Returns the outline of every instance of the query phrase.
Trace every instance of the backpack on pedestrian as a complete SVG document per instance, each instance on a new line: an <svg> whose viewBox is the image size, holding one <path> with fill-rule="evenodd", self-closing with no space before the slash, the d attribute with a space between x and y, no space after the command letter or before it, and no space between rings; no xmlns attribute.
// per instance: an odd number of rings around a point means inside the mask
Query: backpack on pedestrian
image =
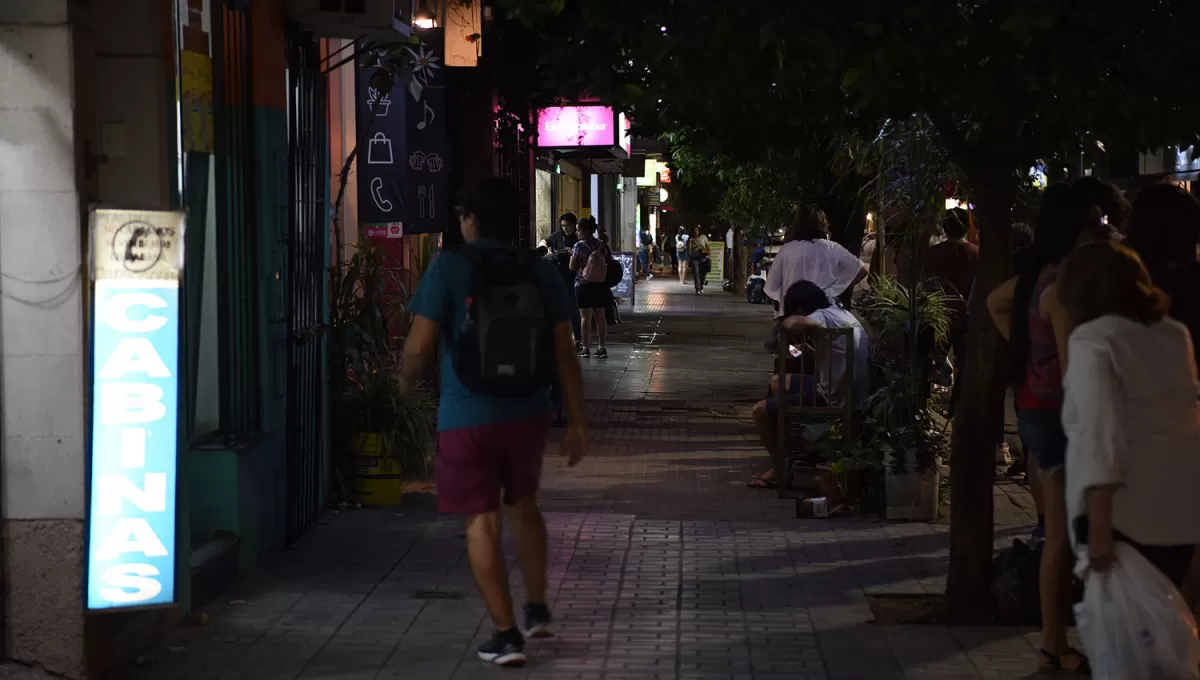
<svg viewBox="0 0 1200 680"><path fill-rule="evenodd" d="M619 285L624 278L625 270L623 265L610 252L607 257L606 270L606 279L604 282L607 287L613 288Z"/></svg>
<svg viewBox="0 0 1200 680"><path fill-rule="evenodd" d="M608 273L608 257L605 252L605 248L602 243L598 243L593 251L588 256L582 271L582 280L588 283L605 283Z"/></svg>
<svg viewBox="0 0 1200 680"><path fill-rule="evenodd" d="M531 255L508 249L480 249L467 245L454 250L471 261L472 273L469 296L466 301L467 315L458 332L453 353L455 373L468 389L481 394L503 397L531 396L550 386L554 380L554 336L546 314L542 284L536 273L537 259Z"/></svg>

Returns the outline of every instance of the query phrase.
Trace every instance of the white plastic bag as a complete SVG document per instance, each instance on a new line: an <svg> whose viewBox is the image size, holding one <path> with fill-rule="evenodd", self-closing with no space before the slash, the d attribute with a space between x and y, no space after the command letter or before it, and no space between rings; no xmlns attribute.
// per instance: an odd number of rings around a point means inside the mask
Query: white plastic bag
<svg viewBox="0 0 1200 680"><path fill-rule="evenodd" d="M1200 641L1197 637L1196 623L1184 598L1171 581L1132 547L1122 542L1116 542L1114 566L1106 573L1087 570L1086 557L1081 558L1079 571L1085 582L1085 593L1082 601L1075 607L1077 626L1092 667L1092 678L1099 680L1188 680L1200 678Z"/></svg>

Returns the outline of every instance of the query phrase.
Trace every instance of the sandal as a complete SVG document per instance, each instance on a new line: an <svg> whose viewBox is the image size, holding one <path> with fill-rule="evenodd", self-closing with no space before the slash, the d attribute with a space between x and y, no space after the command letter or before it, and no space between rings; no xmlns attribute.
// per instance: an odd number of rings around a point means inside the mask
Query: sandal
<svg viewBox="0 0 1200 680"><path fill-rule="evenodd" d="M1044 649L1039 650L1040 657L1039 672L1054 674L1064 672L1076 675L1087 676L1091 675L1090 663L1087 657L1079 651L1068 647L1062 654L1055 655ZM1077 665L1072 668L1065 667L1062 660L1073 655L1079 659Z"/></svg>
<svg viewBox="0 0 1200 680"><path fill-rule="evenodd" d="M773 478L768 478L756 477L746 483L748 488L757 489L773 489L777 488L777 484Z"/></svg>

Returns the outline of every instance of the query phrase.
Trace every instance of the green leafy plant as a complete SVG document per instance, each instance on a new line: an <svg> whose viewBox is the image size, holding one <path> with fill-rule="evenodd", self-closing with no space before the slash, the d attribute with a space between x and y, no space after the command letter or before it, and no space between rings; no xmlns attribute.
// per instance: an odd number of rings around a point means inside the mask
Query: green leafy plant
<svg viewBox="0 0 1200 680"><path fill-rule="evenodd" d="M364 435L380 436L384 455L400 457L403 472L409 476L428 476L431 461L433 429L437 399L431 392L420 390L406 394L399 388L400 348L412 323L408 307L411 285L416 279L410 271L394 266L381 248L365 243L358 246L347 263L334 271L338 276L334 289L330 339L332 425L335 459L334 470L344 497L351 497L344 483L353 475L355 450ZM425 253L423 262L427 265L432 253Z"/></svg>
<svg viewBox="0 0 1200 680"><path fill-rule="evenodd" d="M875 430L871 422L860 423L854 437L848 437L843 422L837 421L804 426L804 436L807 442L806 449L826 466L836 483L841 497L861 508L870 507L878 494L877 483L883 470L883 453L881 448L875 445L874 436Z"/></svg>
<svg viewBox="0 0 1200 680"><path fill-rule="evenodd" d="M874 388L868 400L868 409L874 434L873 441L883 454L890 455L895 470L924 472L934 468L939 457L947 454L948 444L945 434L936 424L933 415L932 378L946 357L949 343L951 297L930 281L916 288L915 295L894 279L877 275L871 277L869 291L856 302L856 312L864 319L872 334L872 384Z"/></svg>
<svg viewBox="0 0 1200 680"><path fill-rule="evenodd" d="M363 361L358 370L350 371L345 391L340 395L340 407L357 445L365 436L379 437L383 455L398 458L404 475L408 478L427 478L431 471L434 449L434 432L437 398L429 390L419 389L407 393L401 389L397 368L378 365L372 366L371 362Z"/></svg>

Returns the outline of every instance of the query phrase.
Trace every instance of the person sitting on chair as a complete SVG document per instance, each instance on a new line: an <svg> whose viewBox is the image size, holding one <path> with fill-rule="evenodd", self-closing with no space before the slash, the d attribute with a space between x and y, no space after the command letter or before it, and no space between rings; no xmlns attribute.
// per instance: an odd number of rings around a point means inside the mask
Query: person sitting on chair
<svg viewBox="0 0 1200 680"><path fill-rule="evenodd" d="M826 292L810 281L803 280L791 285L784 297L782 326L794 335L813 328L853 328L853 374L852 397L860 409L868 398L869 356L867 333L854 315L832 302ZM787 401L812 406L840 406L844 403L842 382L845 375L848 350L843 339L833 343L830 351L817 353L815 375L788 374L786 387ZM772 459L773 468L753 479L748 485L753 488L772 488L776 485L775 474L782 466L785 452L778 439L778 397L782 394L779 375L771 377L770 389L773 396L757 403L753 408L753 416L762 443Z"/></svg>

